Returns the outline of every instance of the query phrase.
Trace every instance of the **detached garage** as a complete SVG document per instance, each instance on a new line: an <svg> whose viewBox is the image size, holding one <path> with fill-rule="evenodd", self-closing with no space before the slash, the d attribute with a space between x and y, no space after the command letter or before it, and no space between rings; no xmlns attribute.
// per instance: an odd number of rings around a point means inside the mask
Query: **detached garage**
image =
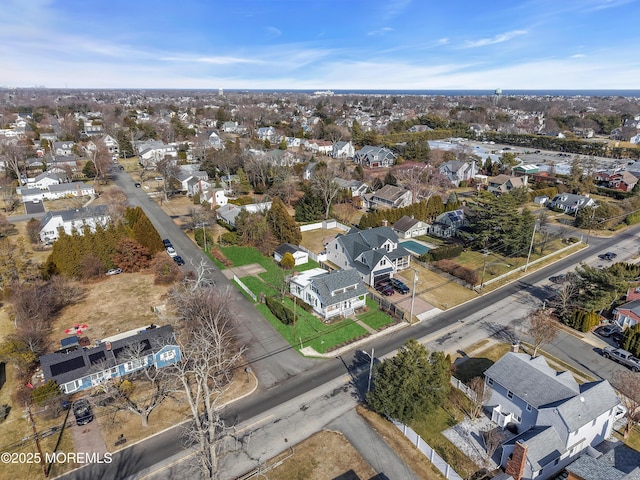
<svg viewBox="0 0 640 480"><path fill-rule="evenodd" d="M279 245L274 252L274 258L276 262L280 263L282 259L286 253L291 253L295 261L295 266L302 265L308 263L309 258L307 252L296 246L286 243Z"/></svg>

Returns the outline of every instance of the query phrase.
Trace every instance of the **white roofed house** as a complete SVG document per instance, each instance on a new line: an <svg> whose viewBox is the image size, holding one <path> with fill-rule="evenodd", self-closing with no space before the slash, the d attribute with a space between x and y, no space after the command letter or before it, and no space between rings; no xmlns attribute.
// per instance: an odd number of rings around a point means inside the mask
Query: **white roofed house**
<svg viewBox="0 0 640 480"><path fill-rule="evenodd" d="M53 243L59 236L60 230L63 230L66 234L70 235L77 231L81 234L86 225L91 231L95 231L95 229L98 225L105 226L110 222L110 217L108 211L108 205L98 205L62 211L50 211L45 214L40 223L40 238L43 243Z"/></svg>
<svg viewBox="0 0 640 480"><path fill-rule="evenodd" d="M536 479L543 480L553 477L586 450L600 444L612 434L614 424L626 411L607 380L578 384L569 371L559 372L550 367L542 356L535 357L525 354L509 352L485 371L485 383L491 394L485 405L490 411L492 420L501 428L517 429L517 436L503 442L500 463L506 473L515 479L530 480Z"/></svg>
<svg viewBox="0 0 640 480"><path fill-rule="evenodd" d="M354 314L355 310L366 305L366 299L368 291L357 271L351 269L336 271L329 273L322 269L317 268L305 271L293 276L290 282L290 292L312 307L315 313L319 315L324 321L339 315L346 316Z"/></svg>

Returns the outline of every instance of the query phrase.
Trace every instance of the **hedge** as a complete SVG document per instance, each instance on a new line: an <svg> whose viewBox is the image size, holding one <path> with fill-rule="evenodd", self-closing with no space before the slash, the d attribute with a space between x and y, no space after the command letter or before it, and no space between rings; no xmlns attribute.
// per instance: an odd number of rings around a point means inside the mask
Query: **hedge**
<svg viewBox="0 0 640 480"><path fill-rule="evenodd" d="M420 255L420 260L424 262L429 261L437 261L447 259L454 258L460 255L463 251L463 246L458 244L451 244L435 248L424 254Z"/></svg>
<svg viewBox="0 0 640 480"><path fill-rule="evenodd" d="M566 322L567 325L577 330L582 332L586 332L590 331L593 327L599 324L599 317L597 313L593 311L588 312L584 310L578 309L573 314Z"/></svg>
<svg viewBox="0 0 640 480"><path fill-rule="evenodd" d="M288 307L283 304L279 298L271 296L272 297L266 297L266 305L274 316L280 320L283 324L288 325L293 324L294 320L294 313Z"/></svg>
<svg viewBox="0 0 640 480"><path fill-rule="evenodd" d="M478 285L479 279L478 273L474 270L460 265L450 260L444 259L446 260L441 260L434 263L435 267L449 274L461 279L466 282L472 286Z"/></svg>

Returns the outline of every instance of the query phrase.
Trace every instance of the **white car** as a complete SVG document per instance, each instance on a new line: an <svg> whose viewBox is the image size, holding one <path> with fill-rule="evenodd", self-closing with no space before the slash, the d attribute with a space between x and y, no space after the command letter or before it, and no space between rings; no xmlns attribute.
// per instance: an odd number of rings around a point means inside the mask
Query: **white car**
<svg viewBox="0 0 640 480"><path fill-rule="evenodd" d="M171 258L172 256L172 258L177 256L177 254L176 250L172 247L168 247L167 246L166 251Z"/></svg>
<svg viewBox="0 0 640 480"><path fill-rule="evenodd" d="M116 268L118 269L111 269L106 272L106 275L110 276L113 275L117 275L122 273L122 269L120 268Z"/></svg>

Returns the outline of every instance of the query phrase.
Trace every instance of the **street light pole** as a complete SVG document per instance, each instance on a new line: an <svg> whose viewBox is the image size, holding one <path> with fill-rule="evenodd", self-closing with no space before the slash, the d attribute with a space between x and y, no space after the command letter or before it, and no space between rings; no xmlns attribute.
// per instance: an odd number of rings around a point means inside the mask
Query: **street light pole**
<svg viewBox="0 0 640 480"><path fill-rule="evenodd" d="M371 385L372 376L372 372L374 360L374 349L372 346L372 349L370 357L370 363L368 381L367 393L369 393Z"/></svg>
<svg viewBox="0 0 640 480"><path fill-rule="evenodd" d="M415 293L417 281L417 273L416 269L412 269L414 274L413 281L412 297L411 299L410 314L409 323L411 326L413 319L414 303L415 297Z"/></svg>

